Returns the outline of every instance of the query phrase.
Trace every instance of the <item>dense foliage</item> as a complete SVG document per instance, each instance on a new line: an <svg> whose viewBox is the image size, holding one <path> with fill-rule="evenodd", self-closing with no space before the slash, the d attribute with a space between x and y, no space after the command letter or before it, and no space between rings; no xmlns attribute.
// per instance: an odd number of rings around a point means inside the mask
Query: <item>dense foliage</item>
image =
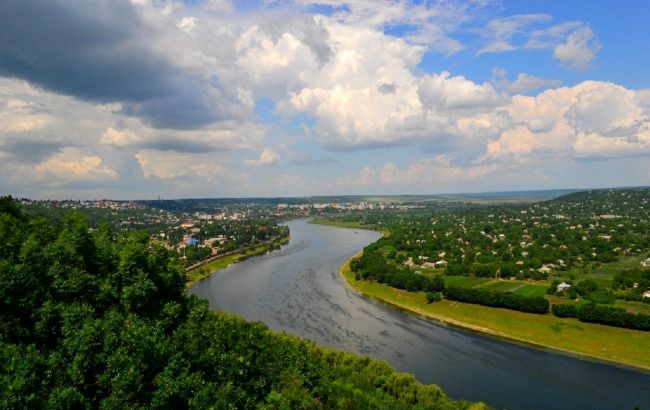
<svg viewBox="0 0 650 410"><path fill-rule="evenodd" d="M445 297L448 299L467 303L471 303L494 307L498 307L532 313L543 314L548 313L549 309L549 302L544 297L534 296L524 296L509 292L500 292L458 287L448 287L445 292Z"/></svg>
<svg viewBox="0 0 650 410"><path fill-rule="evenodd" d="M397 373L384 363L336 351L321 349L313 343L289 336L273 334L261 323L248 323L228 315L211 313L205 302L185 295L182 271L167 249L149 243L147 234L125 232L117 235L107 225L92 233L79 214L68 214L61 225L52 225L46 220L30 220L7 198L0 198L0 409L153 408L257 408L261 409L366 408L469 408L470 403L449 401L436 386L424 386L409 375Z"/></svg>
<svg viewBox="0 0 650 410"><path fill-rule="evenodd" d="M411 291L423 291L432 292L443 291L445 287L444 282L440 276L430 278L414 273L407 269L388 263L381 253L379 249L382 243L381 240L364 248L363 254L351 262L350 268L360 279L373 279L381 283L385 283L390 286Z"/></svg>
<svg viewBox="0 0 650 410"><path fill-rule="evenodd" d="M565 304L556 304L552 305L551 310L554 315L561 318L568 317L574 317L574 318L578 317L578 307L574 304L569 303Z"/></svg>
<svg viewBox="0 0 650 410"><path fill-rule="evenodd" d="M595 323L640 330L650 330L650 315L630 313L623 309L599 305L594 303L588 303L578 308L578 319L581 321Z"/></svg>
<svg viewBox="0 0 650 410"><path fill-rule="evenodd" d="M612 326L621 327L639 330L650 330L650 315L639 313L634 313L628 312L624 309L600 305L592 302L580 305L572 304L561 304L553 305L551 310L554 315L560 317L574 317L584 322L597 323Z"/></svg>

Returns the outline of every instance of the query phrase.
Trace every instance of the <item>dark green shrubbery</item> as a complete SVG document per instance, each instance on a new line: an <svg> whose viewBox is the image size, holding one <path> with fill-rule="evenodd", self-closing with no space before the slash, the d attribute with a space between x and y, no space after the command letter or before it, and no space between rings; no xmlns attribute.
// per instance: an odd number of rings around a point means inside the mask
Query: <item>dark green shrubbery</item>
<svg viewBox="0 0 650 410"><path fill-rule="evenodd" d="M623 309L599 305L592 303L581 306L578 310L578 317L580 321L589 322L640 330L650 330L650 315L630 313Z"/></svg>
<svg viewBox="0 0 650 410"><path fill-rule="evenodd" d="M494 307L498 307L532 313L543 314L549 312L549 302L544 297L538 296L524 296L509 292L499 292L482 290L469 288L449 287L445 292L445 298L467 303L471 303Z"/></svg>
<svg viewBox="0 0 650 410"><path fill-rule="evenodd" d="M551 310L554 315L558 317L578 317L578 310L575 304L558 304L552 305Z"/></svg>

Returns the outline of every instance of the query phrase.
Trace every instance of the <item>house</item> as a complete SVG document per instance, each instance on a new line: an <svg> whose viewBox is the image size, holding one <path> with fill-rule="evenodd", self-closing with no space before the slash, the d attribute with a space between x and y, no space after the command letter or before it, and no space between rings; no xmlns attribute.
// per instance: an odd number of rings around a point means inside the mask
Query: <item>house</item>
<svg viewBox="0 0 650 410"><path fill-rule="evenodd" d="M432 262L426 262L421 265L421 266L425 268L436 268L436 264Z"/></svg>
<svg viewBox="0 0 650 410"><path fill-rule="evenodd" d="M404 260L403 264L408 267L412 267L416 265L415 264L412 259L412 257L410 257L405 261Z"/></svg>
<svg viewBox="0 0 650 410"><path fill-rule="evenodd" d="M569 289L572 285L565 282L563 282L556 286L556 292L564 292Z"/></svg>
<svg viewBox="0 0 650 410"><path fill-rule="evenodd" d="M445 266L449 265L448 264L448 262L444 260L438 260L440 261L436 261L435 264L436 267Z"/></svg>
<svg viewBox="0 0 650 410"><path fill-rule="evenodd" d="M650 258L649 258L645 259L645 260L641 262L641 264L643 267L650 268Z"/></svg>
<svg viewBox="0 0 650 410"><path fill-rule="evenodd" d="M644 292L642 296L643 296L644 300L646 298L650 298L650 290L648 290Z"/></svg>

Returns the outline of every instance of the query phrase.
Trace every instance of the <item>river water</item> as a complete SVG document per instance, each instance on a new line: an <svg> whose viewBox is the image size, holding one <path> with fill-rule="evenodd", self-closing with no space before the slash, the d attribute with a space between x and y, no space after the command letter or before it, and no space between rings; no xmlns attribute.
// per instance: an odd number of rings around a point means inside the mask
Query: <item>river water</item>
<svg viewBox="0 0 650 410"><path fill-rule="evenodd" d="M233 265L194 285L188 292L208 300L212 308L240 315L251 321L262 321L275 331L283 331L313 340L320 344L385 360L398 370L413 373L421 382L438 384L451 398L486 402L498 408L517 409L630 409L637 403L644 409L650 409L650 374L557 354L491 338L451 327L397 310L380 302L362 296L350 289L337 271L345 260L379 237L376 232L312 225L303 220L288 222L291 234L291 241L280 250Z"/></svg>

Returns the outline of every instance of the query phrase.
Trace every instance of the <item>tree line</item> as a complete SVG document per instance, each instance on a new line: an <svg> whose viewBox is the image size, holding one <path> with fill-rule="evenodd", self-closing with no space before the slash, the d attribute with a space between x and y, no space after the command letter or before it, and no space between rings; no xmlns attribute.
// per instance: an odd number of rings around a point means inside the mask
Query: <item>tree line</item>
<svg viewBox="0 0 650 410"><path fill-rule="evenodd" d="M552 306L552 312L555 316L562 317L570 317L577 318L583 322L594 323L639 330L650 330L650 315L639 313L634 313L628 312L624 309L606 306L593 303L588 303L581 306L573 304L558 304Z"/></svg>
<svg viewBox="0 0 650 410"><path fill-rule="evenodd" d="M510 292L501 292L459 287L448 287L445 291L445 297L450 300L487 306L505 308L529 313L544 314L548 313L549 309L549 304L548 300L540 296L526 296L520 295Z"/></svg>

